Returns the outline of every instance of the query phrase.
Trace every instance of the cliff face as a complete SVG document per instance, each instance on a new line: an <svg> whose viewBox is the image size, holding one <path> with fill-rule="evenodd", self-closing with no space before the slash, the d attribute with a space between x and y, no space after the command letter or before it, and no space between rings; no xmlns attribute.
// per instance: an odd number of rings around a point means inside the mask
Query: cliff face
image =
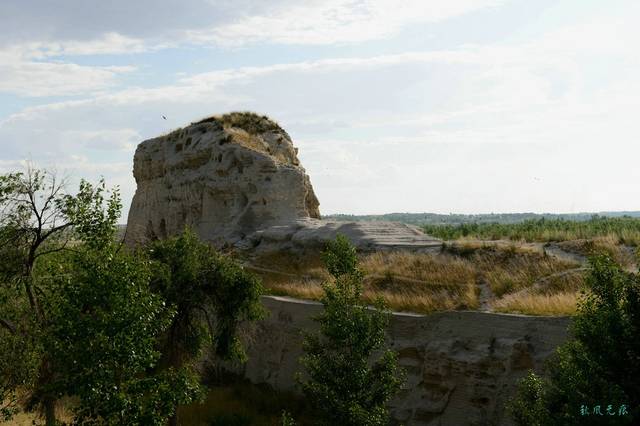
<svg viewBox="0 0 640 426"><path fill-rule="evenodd" d="M255 230L272 224L287 223L302 218L319 218L319 205L308 176L301 166L291 139L285 131L268 118L249 113L233 113L209 118L162 136L144 141L137 148L134 159L134 176L138 186L129 212L126 242L130 244L143 243L151 239L162 238L181 232L187 224L204 240L217 244L233 244Z"/></svg>
<svg viewBox="0 0 640 426"><path fill-rule="evenodd" d="M411 426L469 426L492 425L509 426L513 424L505 409L505 404L515 393L518 380L526 375L530 368L538 372L543 371L543 364L567 338L567 328L571 319L564 317L537 317L464 311L420 315L393 313L388 330L388 343L392 349L398 352L399 362L408 374L403 388L390 404L391 414L396 424ZM248 350L248 362L240 366L227 363L226 368L242 375L254 383L266 383L280 390L296 390L295 374L303 370L298 360L302 354L302 331L316 330L318 324L311 319L321 313L322 307L319 303L274 296L263 296L263 305L267 308L268 316L254 326L245 338Z"/></svg>

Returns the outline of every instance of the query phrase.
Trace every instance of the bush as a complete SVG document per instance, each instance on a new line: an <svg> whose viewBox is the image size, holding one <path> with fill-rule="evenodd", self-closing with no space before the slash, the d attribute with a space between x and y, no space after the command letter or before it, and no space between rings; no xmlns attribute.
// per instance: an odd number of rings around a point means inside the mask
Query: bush
<svg viewBox="0 0 640 426"><path fill-rule="evenodd" d="M532 374L521 382L517 397L509 406L517 425L626 425L637 424L640 420L640 328L640 279L638 274L625 272L607 256L598 256L590 259L591 268L587 281L589 292L584 295L571 327L572 339L558 349L556 356L549 363L549 378L541 378ZM620 415L623 410L629 411L627 415Z"/></svg>

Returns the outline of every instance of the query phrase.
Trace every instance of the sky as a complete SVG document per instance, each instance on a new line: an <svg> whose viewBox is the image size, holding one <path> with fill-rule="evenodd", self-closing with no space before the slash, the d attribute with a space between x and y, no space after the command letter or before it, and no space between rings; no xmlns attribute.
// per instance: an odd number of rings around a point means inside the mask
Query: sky
<svg viewBox="0 0 640 426"><path fill-rule="evenodd" d="M136 186L131 171L136 144L212 114L249 110L270 116L290 134L320 202L321 213L376 214L394 212L472 213L545 212L590 212L640 209L640 2L611 0L357 0L219 0L49 0L1 0L0 5L0 174L19 169L28 161L76 179L106 179L108 185L121 187L125 218Z"/></svg>

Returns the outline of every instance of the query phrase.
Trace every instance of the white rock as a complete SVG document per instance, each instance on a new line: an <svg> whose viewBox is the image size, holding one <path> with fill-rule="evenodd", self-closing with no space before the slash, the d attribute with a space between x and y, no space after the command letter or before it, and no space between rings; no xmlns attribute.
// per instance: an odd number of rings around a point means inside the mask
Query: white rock
<svg viewBox="0 0 640 426"><path fill-rule="evenodd" d="M300 218L319 218L319 204L309 180L297 157L297 152L288 134L270 119L249 113L232 113L219 117L212 117L162 136L142 142L136 150L133 170L137 188L129 214L126 238L127 244L140 244L152 239L163 238L181 232L187 224L191 226L202 239L219 245L237 242L257 229L277 223L288 223Z"/></svg>

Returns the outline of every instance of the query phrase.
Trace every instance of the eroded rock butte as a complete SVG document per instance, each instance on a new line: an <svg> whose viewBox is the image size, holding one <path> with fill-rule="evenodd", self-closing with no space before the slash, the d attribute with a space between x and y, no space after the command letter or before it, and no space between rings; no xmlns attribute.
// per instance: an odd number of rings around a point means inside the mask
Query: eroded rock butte
<svg viewBox="0 0 640 426"><path fill-rule="evenodd" d="M340 233L345 234L361 250L400 249L427 251L440 249L441 242L425 235L417 228L402 224L385 222L370 223L325 221L320 219L319 203L309 179L297 156L297 151L288 133L268 117L250 113L235 112L205 119L165 135L144 141L137 148L134 159L134 172L137 188L129 213L126 242L133 245L178 234L188 225L204 240L219 246L234 246L241 249L268 251L317 249Z"/></svg>
<svg viewBox="0 0 640 426"><path fill-rule="evenodd" d="M297 151L287 133L270 119L250 113L231 113L225 115L208 118L162 136L144 141L137 148L134 159L134 172L137 188L129 214L126 241L133 244L166 237L181 232L187 224L204 240L217 244L233 244L259 228L278 223L287 223L299 218L319 218L319 204L308 177L297 158Z"/></svg>

